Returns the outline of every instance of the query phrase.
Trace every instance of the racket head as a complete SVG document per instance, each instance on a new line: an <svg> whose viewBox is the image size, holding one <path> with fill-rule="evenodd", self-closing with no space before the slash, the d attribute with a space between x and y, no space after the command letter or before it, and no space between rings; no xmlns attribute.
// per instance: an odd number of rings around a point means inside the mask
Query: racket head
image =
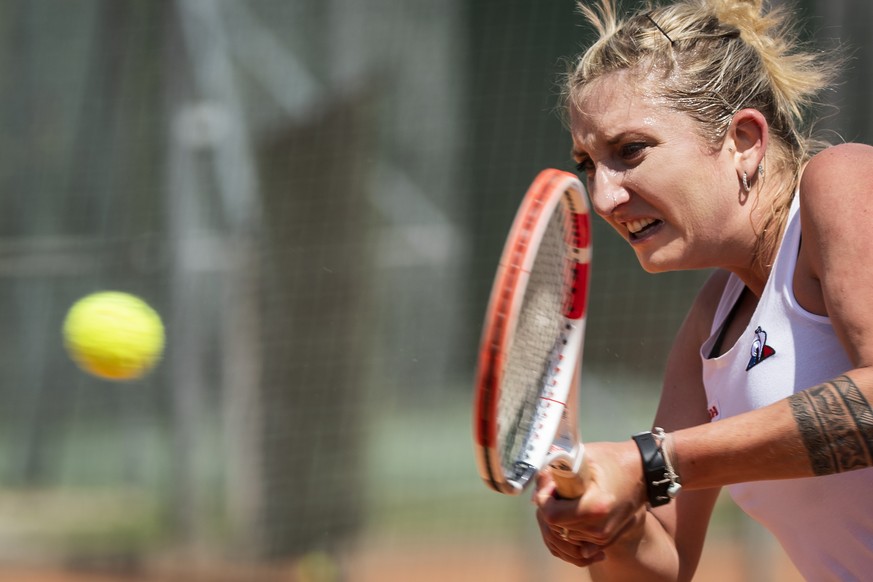
<svg viewBox="0 0 873 582"><path fill-rule="evenodd" d="M555 169L545 169L537 176L524 196L505 243L491 292L481 338L475 383L474 438L480 475L489 487L501 493L519 494L555 452L569 454L578 446L575 400L587 312L591 254L590 211L584 187L575 175Z"/></svg>

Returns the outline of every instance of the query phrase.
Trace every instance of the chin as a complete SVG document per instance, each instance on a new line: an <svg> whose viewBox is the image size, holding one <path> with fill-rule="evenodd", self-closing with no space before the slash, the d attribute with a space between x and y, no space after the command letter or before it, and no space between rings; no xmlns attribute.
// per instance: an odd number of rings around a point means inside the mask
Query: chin
<svg viewBox="0 0 873 582"><path fill-rule="evenodd" d="M680 261L658 258L650 256L642 256L638 254L637 257L639 263L643 270L651 274L655 274L676 271L687 270L691 268L680 263Z"/></svg>
<svg viewBox="0 0 873 582"><path fill-rule="evenodd" d="M678 270L682 270L675 268L671 268L664 266L659 265L655 266L648 264L640 263L642 267L647 273L654 274L669 272Z"/></svg>

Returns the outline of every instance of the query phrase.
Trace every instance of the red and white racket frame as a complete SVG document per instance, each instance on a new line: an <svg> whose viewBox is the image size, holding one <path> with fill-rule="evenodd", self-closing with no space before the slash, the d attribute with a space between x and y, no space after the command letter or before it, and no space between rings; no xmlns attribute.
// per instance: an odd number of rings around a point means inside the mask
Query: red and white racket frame
<svg viewBox="0 0 873 582"><path fill-rule="evenodd" d="M482 479L491 489L506 494L520 494L538 471L550 464L560 496L569 498L580 496L583 486L584 448L578 438L576 406L587 311L591 256L591 229L589 205L583 185L575 175L555 169L546 169L540 172L529 188L518 210L503 250L486 312L475 382L474 433L477 461ZM553 360L539 395L533 428L514 470L509 473L503 467L498 440L499 429L498 406L505 368L532 266L550 218L560 203L572 221L573 236L567 242L567 260L573 261L573 280L567 297L562 337L556 343Z"/></svg>

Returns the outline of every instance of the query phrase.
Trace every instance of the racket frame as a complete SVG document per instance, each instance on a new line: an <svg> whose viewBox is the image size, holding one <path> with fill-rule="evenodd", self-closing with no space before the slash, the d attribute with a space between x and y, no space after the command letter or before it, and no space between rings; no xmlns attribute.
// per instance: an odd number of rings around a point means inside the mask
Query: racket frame
<svg viewBox="0 0 873 582"><path fill-rule="evenodd" d="M521 493L537 472L547 464L551 466L562 496L573 496L582 489L578 475L583 472L584 448L579 440L576 413L587 310L591 255L590 211L584 187L575 175L555 169L545 169L537 176L522 201L504 246L488 305L481 341L476 378L476 397L474 409L474 432L479 472L486 485L498 492L513 495ZM557 339L550 364L539 387L534 421L523 448L511 467L504 466L499 433L498 409L506 360L512 344L530 273L547 226L558 205L562 205L572 224L573 236L567 242L566 259L573 262L573 280L566 299L567 311L563 317L561 337Z"/></svg>

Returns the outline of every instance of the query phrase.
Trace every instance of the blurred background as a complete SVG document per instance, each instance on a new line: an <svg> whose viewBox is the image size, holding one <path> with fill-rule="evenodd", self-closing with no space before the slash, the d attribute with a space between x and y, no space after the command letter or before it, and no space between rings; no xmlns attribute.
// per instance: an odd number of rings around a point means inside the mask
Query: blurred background
<svg viewBox="0 0 873 582"><path fill-rule="evenodd" d="M524 188L544 166L571 170L570 143L558 117L558 76L590 37L571 0L1 0L0 5L0 397L0 581L154 581L585 580L587 574L552 559L540 542L529 497L509 498L489 491L478 478L471 439L472 371L487 294L504 237ZM667 348L705 272L647 276L622 241L597 222L581 428L584 439L621 439L650 426ZM144 379L119 385L86 376L65 355L60 330L66 310L81 296L105 288L137 293L163 314L169 346L159 367ZM832 93L821 127L834 140L873 141L871 3L860 0L809 0L790 5L808 20L802 34L825 51L842 43L853 57L843 83ZM797 580L776 547L725 500L719 504L699 580Z"/></svg>

